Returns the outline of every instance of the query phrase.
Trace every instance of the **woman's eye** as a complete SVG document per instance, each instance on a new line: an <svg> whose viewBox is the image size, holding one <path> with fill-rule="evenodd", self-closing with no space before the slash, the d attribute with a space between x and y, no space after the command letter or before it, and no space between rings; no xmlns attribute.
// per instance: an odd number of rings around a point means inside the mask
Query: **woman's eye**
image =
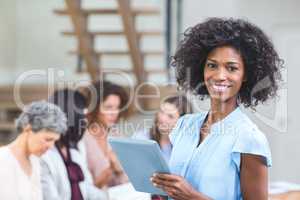
<svg viewBox="0 0 300 200"><path fill-rule="evenodd" d="M114 108L112 106L108 105L107 105L103 107L105 111L106 110L112 110Z"/></svg>
<svg viewBox="0 0 300 200"><path fill-rule="evenodd" d="M234 66L229 66L228 69L230 72L233 72L237 70L238 68Z"/></svg>
<svg viewBox="0 0 300 200"><path fill-rule="evenodd" d="M168 115L169 119L173 119L175 117L173 115L169 114Z"/></svg>
<svg viewBox="0 0 300 200"><path fill-rule="evenodd" d="M47 142L52 142L54 140L52 139L48 138L44 140Z"/></svg>
<svg viewBox="0 0 300 200"><path fill-rule="evenodd" d="M210 68L216 68L217 65L213 63L207 63L207 67Z"/></svg>

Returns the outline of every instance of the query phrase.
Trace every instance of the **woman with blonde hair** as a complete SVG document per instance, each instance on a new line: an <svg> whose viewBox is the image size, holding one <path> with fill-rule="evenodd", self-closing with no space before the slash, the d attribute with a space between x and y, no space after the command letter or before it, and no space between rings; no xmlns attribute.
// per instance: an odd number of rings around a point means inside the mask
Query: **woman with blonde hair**
<svg viewBox="0 0 300 200"><path fill-rule="evenodd" d="M169 135L172 130L176 124L178 119L188 113L192 113L192 105L188 100L185 95L181 94L169 96L163 100L157 113L156 113L153 125L150 129L139 131L133 135L133 138L138 139L148 139L155 140L159 145L161 149L164 158L168 163L171 153L172 149L172 145L169 139Z"/></svg>

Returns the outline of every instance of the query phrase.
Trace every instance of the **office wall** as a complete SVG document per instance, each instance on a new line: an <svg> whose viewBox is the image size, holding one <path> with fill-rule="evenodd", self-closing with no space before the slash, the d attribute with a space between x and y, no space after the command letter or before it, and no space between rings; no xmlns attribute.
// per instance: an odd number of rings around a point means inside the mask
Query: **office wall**
<svg viewBox="0 0 300 200"><path fill-rule="evenodd" d="M11 77L12 74L15 67L16 44L16 0L2 0L0 3L0 38L0 71L1 73L0 84L3 84L10 81Z"/></svg>

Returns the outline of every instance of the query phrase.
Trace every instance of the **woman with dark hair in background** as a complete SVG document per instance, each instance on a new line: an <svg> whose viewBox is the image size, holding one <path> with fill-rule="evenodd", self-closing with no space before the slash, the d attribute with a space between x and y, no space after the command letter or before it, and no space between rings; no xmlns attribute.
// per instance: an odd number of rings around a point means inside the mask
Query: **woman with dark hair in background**
<svg viewBox="0 0 300 200"><path fill-rule="evenodd" d="M87 151L88 165L93 177L95 183L97 187L112 186L124 183L129 181L115 155L107 141L108 135L112 128L125 113L128 110L125 107L128 101L128 97L126 92L122 87L107 81L97 81L92 84L87 92L87 97L89 105L87 116L88 122L88 130L84 137L84 141Z"/></svg>
<svg viewBox="0 0 300 200"><path fill-rule="evenodd" d="M173 145L173 149L169 164L172 174L155 174L152 179L154 185L164 190L173 200L205 200L209 199L226 200L236 200L240 199L255 200L268 200L268 169L271 165L271 154L266 137L248 117L241 111L240 106L253 108L260 103L264 103L269 99L276 96L281 75L282 61L279 57L271 41L260 28L244 20L235 19L211 18L206 21L196 25L187 31L175 54L173 64L176 68L177 74L177 81L181 87L190 90L203 97L210 97L210 108L208 112L186 115L178 120L177 124L170 136L171 141Z"/></svg>
<svg viewBox="0 0 300 200"><path fill-rule="evenodd" d="M107 198L103 191L94 186L92 178L87 166L86 153L84 145L80 141L86 129L86 121L84 111L86 107L86 101L84 96L77 91L69 89L64 89L53 92L55 93L50 97L49 101L59 106L67 116L67 129L66 134L57 141L54 148L50 149L42 158L41 164L42 166L42 181L44 200L64 199L77 200L96 199L103 200Z"/></svg>

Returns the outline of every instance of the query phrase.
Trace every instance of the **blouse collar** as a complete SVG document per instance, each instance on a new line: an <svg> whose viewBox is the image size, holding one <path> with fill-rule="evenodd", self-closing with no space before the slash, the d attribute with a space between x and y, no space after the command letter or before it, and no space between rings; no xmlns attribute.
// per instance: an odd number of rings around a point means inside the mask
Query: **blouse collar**
<svg viewBox="0 0 300 200"><path fill-rule="evenodd" d="M211 125L210 132L212 134L222 134L235 132L237 126L242 118L243 114L239 106L238 106L224 118L223 119L216 122ZM207 111L205 116L207 116L209 112L210 111ZM202 119L203 121L205 118L205 117ZM204 122L202 121L201 125Z"/></svg>

